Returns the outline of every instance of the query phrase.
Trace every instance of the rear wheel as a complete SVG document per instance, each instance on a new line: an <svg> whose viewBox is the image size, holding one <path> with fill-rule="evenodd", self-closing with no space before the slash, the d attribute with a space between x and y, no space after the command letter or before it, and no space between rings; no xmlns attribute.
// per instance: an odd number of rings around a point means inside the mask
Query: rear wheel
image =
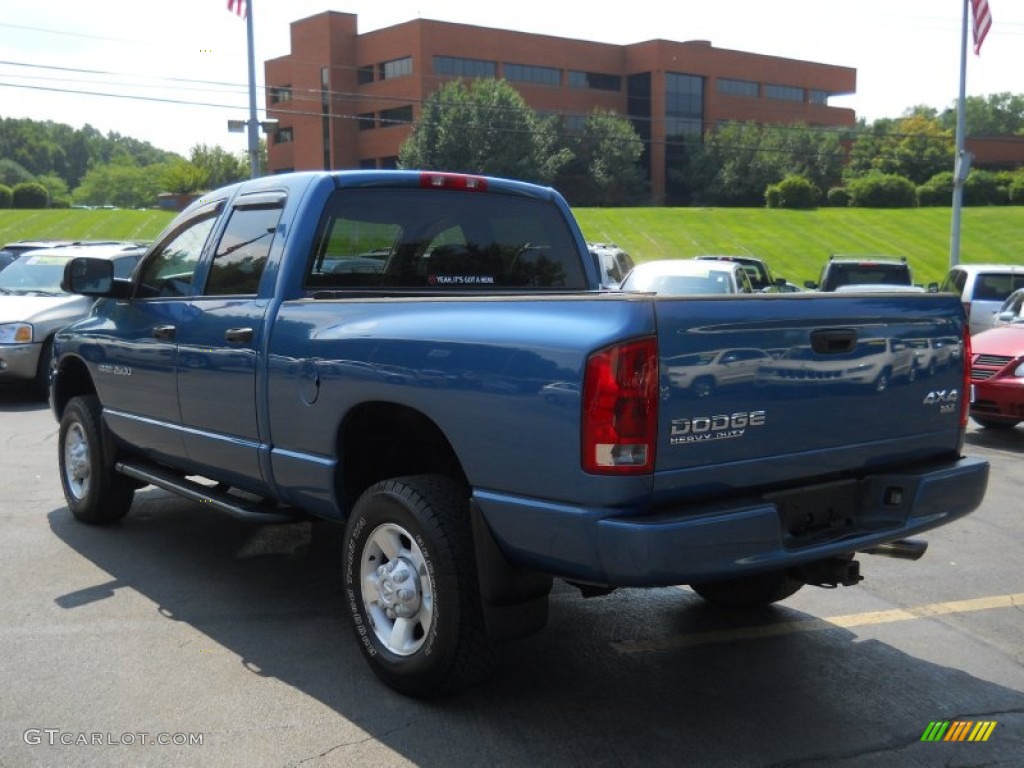
<svg viewBox="0 0 1024 768"><path fill-rule="evenodd" d="M58 435L60 476L67 505L76 519L89 524L108 524L121 519L129 511L135 491L127 480L116 475L105 453L99 400L94 396L80 396L70 399L64 411Z"/></svg>
<svg viewBox="0 0 1024 768"><path fill-rule="evenodd" d="M739 608L765 605L785 599L794 595L805 583L789 575L785 572L770 572L729 579L692 584L691 588L706 601L713 604Z"/></svg>
<svg viewBox="0 0 1024 768"><path fill-rule="evenodd" d="M421 475L380 482L368 489L356 503L346 528L344 551L344 576L346 603L363 656L380 679L404 695L425 698L461 688L483 677L491 666L491 649L485 631L472 542L467 489L444 476Z"/></svg>

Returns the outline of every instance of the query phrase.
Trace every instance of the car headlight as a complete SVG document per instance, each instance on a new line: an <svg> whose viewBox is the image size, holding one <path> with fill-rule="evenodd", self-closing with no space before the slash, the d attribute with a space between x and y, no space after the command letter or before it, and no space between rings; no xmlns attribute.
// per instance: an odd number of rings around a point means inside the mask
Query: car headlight
<svg viewBox="0 0 1024 768"><path fill-rule="evenodd" d="M13 344L28 343L33 341L33 329L31 324L23 323L10 323L8 324L0 324L0 344Z"/></svg>

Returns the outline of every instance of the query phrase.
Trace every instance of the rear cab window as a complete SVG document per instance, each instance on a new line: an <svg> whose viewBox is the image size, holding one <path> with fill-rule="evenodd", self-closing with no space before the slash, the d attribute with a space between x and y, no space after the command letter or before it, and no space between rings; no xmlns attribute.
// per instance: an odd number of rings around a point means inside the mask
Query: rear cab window
<svg viewBox="0 0 1024 768"><path fill-rule="evenodd" d="M425 292L461 291L584 290L588 285L576 242L559 209L545 201L500 194L422 189L385 189L356 188L336 190L324 211L304 277L304 287L309 290L389 290Z"/></svg>

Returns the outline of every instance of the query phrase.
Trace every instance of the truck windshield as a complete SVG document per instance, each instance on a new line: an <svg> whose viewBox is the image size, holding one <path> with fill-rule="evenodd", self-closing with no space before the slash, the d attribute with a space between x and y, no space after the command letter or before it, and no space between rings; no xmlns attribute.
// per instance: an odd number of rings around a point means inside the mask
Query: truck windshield
<svg viewBox="0 0 1024 768"><path fill-rule="evenodd" d="M307 268L304 286L317 289L390 288L433 290L453 289L498 290L582 290L588 286L577 244L560 210L548 201L491 193L422 189L357 189L337 190L324 212Z"/></svg>

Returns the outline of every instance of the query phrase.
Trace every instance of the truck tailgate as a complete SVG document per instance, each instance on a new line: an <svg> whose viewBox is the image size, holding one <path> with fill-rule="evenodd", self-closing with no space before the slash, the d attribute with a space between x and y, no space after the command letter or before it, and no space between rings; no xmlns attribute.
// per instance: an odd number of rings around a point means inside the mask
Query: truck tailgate
<svg viewBox="0 0 1024 768"><path fill-rule="evenodd" d="M654 498L677 501L680 488L693 497L776 487L817 478L829 479L957 455L962 438L961 419L964 377L963 311L954 296L942 294L828 295L799 296L654 298L658 328L661 395Z"/></svg>

